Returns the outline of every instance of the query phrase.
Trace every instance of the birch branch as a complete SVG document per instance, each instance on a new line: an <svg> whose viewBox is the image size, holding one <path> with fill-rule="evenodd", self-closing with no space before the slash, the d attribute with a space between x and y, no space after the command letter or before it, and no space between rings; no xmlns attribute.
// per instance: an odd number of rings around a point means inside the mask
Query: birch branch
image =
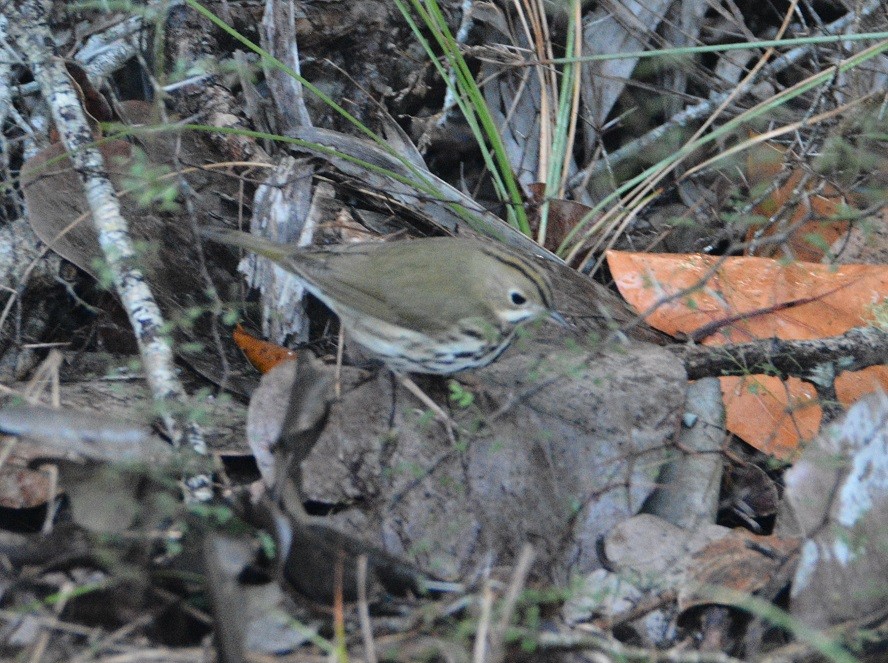
<svg viewBox="0 0 888 663"><path fill-rule="evenodd" d="M80 100L62 61L52 50L53 39L48 26L48 7L42 0L24 0L11 15L11 36L24 62L29 66L50 109L62 142L83 182L85 194L91 210L99 241L110 269L117 292L128 315L135 334L149 384L167 432L177 445L185 441L197 453L206 454L206 447L200 427L185 414L188 409L174 406L186 402L187 396L175 373L172 348L169 337L161 332L165 327L161 313L141 272L136 266L137 259L115 190L108 177L105 165L87 121ZM190 489L197 490L208 481L206 476L190 480Z"/></svg>

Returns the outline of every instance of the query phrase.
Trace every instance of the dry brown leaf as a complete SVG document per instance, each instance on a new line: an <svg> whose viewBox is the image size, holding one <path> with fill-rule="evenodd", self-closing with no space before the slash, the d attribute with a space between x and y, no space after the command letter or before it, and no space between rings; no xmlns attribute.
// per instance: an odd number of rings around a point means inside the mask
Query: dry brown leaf
<svg viewBox="0 0 888 663"><path fill-rule="evenodd" d="M166 319L173 323L177 353L199 372L215 382L244 395L251 392L256 382L243 359L235 350L227 354L228 371L221 370L218 352L212 327L215 323L211 311L216 303L208 296L197 250L199 241L185 215L139 204L138 190L129 192L134 166L146 165L168 171L157 182L178 186L183 181L192 200L198 226L216 224L223 218L235 225L232 201L241 204L243 197L238 179L209 168L194 168L219 161L221 157L198 135L169 127L169 133L140 134L138 146L148 161L143 165L134 146L122 140L110 140L99 145L110 177L118 193L131 236L144 249L139 256L139 264ZM102 275L103 252L99 246L80 179L61 144L51 144L26 161L21 169L21 188L28 208L28 219L37 236L54 251L96 278ZM152 107L142 102L124 102L121 109L132 123L153 124ZM215 268L215 261L207 261L217 288L228 279L227 270Z"/></svg>
<svg viewBox="0 0 888 663"><path fill-rule="evenodd" d="M551 199L549 202L547 218L547 229L545 239L545 247L554 252L567 237L571 231L590 215L592 208L577 201L564 199ZM545 183L532 183L528 188L533 198L529 211L530 222L534 236L539 232L541 207L544 201Z"/></svg>
<svg viewBox="0 0 888 663"><path fill-rule="evenodd" d="M734 529L726 536L711 543L693 554L693 563L688 565L684 586L679 589L679 608L682 613L694 608L719 602L718 590L725 589L731 593L754 594L768 585L774 573L790 560L799 547L800 541L795 538L781 538L773 535L761 536L742 529Z"/></svg>

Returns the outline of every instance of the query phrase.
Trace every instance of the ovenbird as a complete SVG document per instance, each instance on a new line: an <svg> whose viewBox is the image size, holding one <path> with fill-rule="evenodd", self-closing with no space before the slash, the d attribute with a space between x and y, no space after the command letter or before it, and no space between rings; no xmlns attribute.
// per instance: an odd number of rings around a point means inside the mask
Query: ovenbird
<svg viewBox="0 0 888 663"><path fill-rule="evenodd" d="M485 366L498 358L510 344L521 324L546 315L564 325L564 320L553 308L553 291L544 273L530 260L497 244L462 238L429 238L387 242L374 242L310 248L279 244L244 232L205 230L204 235L212 240L243 248L269 258L302 280L304 287L336 313L348 336L371 355L383 361L392 371L445 375Z"/></svg>

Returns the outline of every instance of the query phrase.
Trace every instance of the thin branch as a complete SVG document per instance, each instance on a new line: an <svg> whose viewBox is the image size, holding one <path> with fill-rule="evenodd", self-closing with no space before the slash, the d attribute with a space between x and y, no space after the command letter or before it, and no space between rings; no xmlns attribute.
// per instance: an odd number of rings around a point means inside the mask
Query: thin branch
<svg viewBox="0 0 888 663"><path fill-rule="evenodd" d="M762 69L757 77L749 80L737 87L711 97L674 115L670 120L608 155L607 159L598 160L574 175L568 187L575 188L606 169L610 169L656 144L669 132L709 115L716 108L730 97L738 97L752 91L762 81L774 80L778 73L785 71L815 49L816 45L805 45L790 50ZM824 34L830 35L840 34L855 22L873 13L883 5L879 0L870 0L857 12L849 12L841 18L825 26Z"/></svg>
<svg viewBox="0 0 888 663"><path fill-rule="evenodd" d="M716 376L762 374L775 375L782 378L795 377L814 382L826 367L832 367L835 374L845 371L857 371L867 367L885 364L888 360L888 331L873 327L858 327L850 330L843 335L815 340L793 341L777 339L763 339L747 343L719 346L675 346L669 349L682 356L689 379Z"/></svg>
<svg viewBox="0 0 888 663"><path fill-rule="evenodd" d="M178 444L185 440L197 453L206 453L206 447L200 427L181 412L188 409L169 406L186 402L186 393L176 375L170 338L161 332L165 327L161 313L140 270L135 267L137 257L131 241L126 220L122 216L117 195L108 177L105 164L88 123L77 92L61 60L52 50L53 38L48 27L48 13L45 4L37 0L24 0L10 17L12 38L32 72L49 107L63 143L81 177L97 231L99 243L103 250L119 296L129 316L140 351L149 385L156 401L160 406L160 415L170 437ZM197 477L190 481L192 489L199 489L209 480L205 477Z"/></svg>

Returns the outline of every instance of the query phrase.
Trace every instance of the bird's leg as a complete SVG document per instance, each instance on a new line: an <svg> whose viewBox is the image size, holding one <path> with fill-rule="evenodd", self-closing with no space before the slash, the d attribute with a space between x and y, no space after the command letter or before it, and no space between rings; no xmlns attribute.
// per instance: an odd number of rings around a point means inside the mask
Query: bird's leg
<svg viewBox="0 0 888 663"><path fill-rule="evenodd" d="M438 420L442 422L445 427L448 437L452 444L456 445L456 425L452 418L419 387L409 376L395 372L395 374L402 385L415 396L427 407L433 412Z"/></svg>

